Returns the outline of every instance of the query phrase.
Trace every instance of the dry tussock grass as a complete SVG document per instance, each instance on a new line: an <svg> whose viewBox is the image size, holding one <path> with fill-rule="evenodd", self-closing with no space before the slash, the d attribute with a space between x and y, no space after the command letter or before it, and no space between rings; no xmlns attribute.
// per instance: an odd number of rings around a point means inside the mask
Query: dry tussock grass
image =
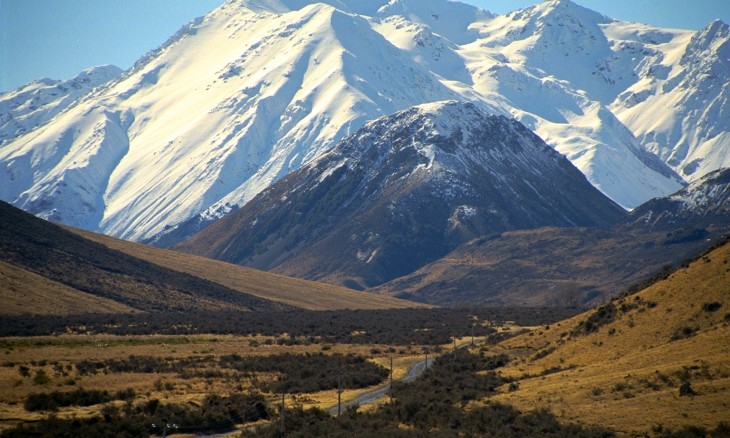
<svg viewBox="0 0 730 438"><path fill-rule="evenodd" d="M328 284L293 278L230 264L202 257L142 245L84 231L69 228L69 230L93 241L104 244L108 247L167 268L191 274L217 283L232 289L292 306L310 310L367 309L378 309L430 307L422 304L401 300L386 296L356 291Z"/></svg>
<svg viewBox="0 0 730 438"><path fill-rule="evenodd" d="M518 380L519 389L511 391L505 386L495 400L512 404L519 409L547 408L564 420L606 426L629 434L646 433L659 426L675 429L690 425L714 428L721 420L730 422L730 335L730 246L725 245L660 282L637 294L613 302L617 309L616 318L590 333L576 333L576 328L596 311L590 311L549 327L534 328L530 333L504 342L497 350L505 351L518 358L502 372ZM679 388L687 380L696 394L691 396L679 396Z"/></svg>
<svg viewBox="0 0 730 438"><path fill-rule="evenodd" d="M94 313L127 313L133 310L129 307L115 301L95 296L69 287L8 263L0 261L0 298L2 302L2 314L9 315L40 314L55 315L64 315L87 312Z"/></svg>
<svg viewBox="0 0 730 438"><path fill-rule="evenodd" d="M250 378L243 377L233 382L229 379L196 377L183 379L176 374L138 373L78 375L73 371L64 376L53 367L59 363L63 368L85 359L93 360L126 359L131 355L167 358L188 358L194 356L212 356L216 359L223 355L262 356L286 353L298 354L315 353L360 355L389 369L391 355L395 380L404 377L413 363L423 359L421 347L377 345L318 344L304 345L278 345L274 337L222 335L161 336L63 335L45 337L0 339L0 354L4 361L0 369L0 430L7 429L22 421L37 421L48 413L27 412L22 405L29 394L41 392L68 391L81 387L87 390L106 390L112 393L130 388L136 391L135 403L143 403L153 398L172 403L201 403L207 394L227 395L232 393L251 390L254 386ZM326 409L337 404L337 394L334 389L310 394L287 395L287 403ZM98 414L100 406L60 408L57 415L63 418L75 416L82 418ZM50 382L44 385L35 384L32 379L40 369L50 377ZM342 396L343 403L370 389L344 390ZM259 382L279 378L275 373L256 373L255 377ZM280 400L280 394L269 394L267 397L274 407ZM29 376L23 378L18 371L21 365L29 368ZM444 345L444 352L451 346Z"/></svg>

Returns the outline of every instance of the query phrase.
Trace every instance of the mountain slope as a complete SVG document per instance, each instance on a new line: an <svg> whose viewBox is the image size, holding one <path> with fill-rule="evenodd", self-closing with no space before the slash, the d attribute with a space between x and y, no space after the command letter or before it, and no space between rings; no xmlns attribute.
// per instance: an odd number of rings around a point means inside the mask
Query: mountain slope
<svg viewBox="0 0 730 438"><path fill-rule="evenodd" d="M668 197L654 199L644 204L630 213L626 220L651 230L669 230L679 228L727 226L730 216L730 168L710 173L695 181L687 187L673 195Z"/></svg>
<svg viewBox="0 0 730 438"><path fill-rule="evenodd" d="M373 117L410 106L414 102L425 102L457 96L404 55L371 28L365 19L319 3L287 12L253 11L243 2L228 2L203 19L196 20L156 52L139 62L131 72L39 131L17 140L0 151L6 169L3 178L12 182L2 195L27 210L64 223L135 240L148 240L194 215L204 222L244 203L267 185L300 166Z"/></svg>
<svg viewBox="0 0 730 438"><path fill-rule="evenodd" d="M101 311L112 311L110 301L127 311L168 311L237 309L242 310L272 310L282 307L270 301L229 289L215 283L176 271L169 270L110 249L102 245L90 241L2 202L0 206L0 252L4 268L13 267L17 276L24 271L34 281L14 280L11 276L3 277L3 283L8 282L8 288L2 287L2 292L17 301L18 295L30 305L37 292L32 289L33 283L41 277L62 289L63 296L51 297L51 309L74 289L77 293L77 297L84 309L68 309L73 313L95 312L94 308L87 303L94 298L103 304ZM35 309L26 307L24 313L35 313Z"/></svg>
<svg viewBox="0 0 730 438"><path fill-rule="evenodd" d="M671 162L652 142L650 121L638 115L656 114L678 89L689 99L699 99L705 91L717 98L707 103L707 114L697 119L697 104L678 106L662 127L680 119L694 128L683 144L696 151L690 160L705 157L693 178L720 162L727 150L721 134L728 131L723 87L726 82L720 23L710 37L687 31L673 31L614 21L567 1L550 1L500 17L467 5L442 0L429 1L299 0L230 0L204 18L196 19L117 79L101 87L38 128L4 144L0 150L0 198L44 218L124 238L170 245L196 232L205 225L239 207L276 180L316 158L367 121L418 104L447 99L469 100L491 113L515 116L573 162L598 189L626 208L634 208L649 199L678 191L684 182L675 172L646 148ZM690 68L698 56L706 67ZM672 88L675 75L683 85Z"/></svg>
<svg viewBox="0 0 730 438"><path fill-rule="evenodd" d="M335 286L330 284L314 282L234 265L211 259L135 243L85 231L74 229L70 230L85 238L134 257L175 271L184 272L238 291L286 305L309 310L374 309L394 309L424 307L422 304Z"/></svg>
<svg viewBox="0 0 730 438"><path fill-rule="evenodd" d="M728 149L730 142L730 114L726 104L730 99L730 25L717 20L694 34L683 34L673 37L669 34L643 29L627 32L626 28L610 29L613 33L630 35L629 40L650 39L651 43L646 45L651 54L643 64L638 66L644 70L642 78L621 94L611 106L612 110L637 137L646 148L658 156L688 180L693 181L712 171L730 166L730 156ZM640 43L633 42L634 47Z"/></svg>
<svg viewBox="0 0 730 438"><path fill-rule="evenodd" d="M87 292L82 291L29 270L0 260L0 284L2 288L0 295L3 301L2 315L63 315L89 313L101 314L108 313L130 313L135 312L134 308L109 298L103 298Z"/></svg>
<svg viewBox="0 0 730 438"><path fill-rule="evenodd" d="M473 88L483 95L498 95L507 100L513 115L571 160L601 191L626 208L633 208L651 198L672 193L682 187L682 179L665 164L649 153L607 107L619 93L639 78L632 68L643 54L624 50L622 46L608 39L604 29L614 23L611 19L566 0L552 0L474 25L479 29L480 39L460 49L473 75Z"/></svg>
<svg viewBox="0 0 730 438"><path fill-rule="evenodd" d="M728 170L711 174L673 195L652 200L632 211L619 223L608 229L575 228L546 228L505 232L472 240L443 257L408 275L379 286L374 291L412 300L447 306L468 302L484 305L583 306L597 303L621 293L628 288L691 258L730 233L730 215L728 211Z"/></svg>
<svg viewBox="0 0 730 438"><path fill-rule="evenodd" d="M596 190L571 164L518 122L499 116L488 116L472 104L448 101L414 107L370 122L317 161L294 172L241 208L175 248L232 262L293 275L362 287L376 285L411 272L472 238L505 230L550 225L577 226L608 226L623 217L623 210Z"/></svg>
<svg viewBox="0 0 730 438"><path fill-rule="evenodd" d="M631 436L673 431L689 426L713 429L724 420L727 429L727 402L730 396L730 355L727 347L730 340L729 310L730 292L727 287L730 282L730 244L726 243L694 260L684 269L636 294L621 297L605 305L559 323L537 328L530 333L509 340L499 345L514 358L502 372L516 381L493 400L509 403L520 409L547 408L564 420L605 426Z"/></svg>
<svg viewBox="0 0 730 438"><path fill-rule="evenodd" d="M372 298L367 294L245 269L121 241L104 236L85 234L80 236L73 232L36 218L5 203L0 203L0 296L4 302L2 314L48 314L121 313L145 311L238 310L271 310L291 306L317 310L347 308L391 308L410 307L414 304L391 299Z"/></svg>

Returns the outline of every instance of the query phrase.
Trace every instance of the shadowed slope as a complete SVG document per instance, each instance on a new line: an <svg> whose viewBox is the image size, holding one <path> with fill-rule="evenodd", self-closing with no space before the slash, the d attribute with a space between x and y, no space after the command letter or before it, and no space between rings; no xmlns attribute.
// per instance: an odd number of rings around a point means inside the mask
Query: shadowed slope
<svg viewBox="0 0 730 438"><path fill-rule="evenodd" d="M291 306L311 310L364 309L391 309L421 307L429 307L428 305L402 300L386 296L357 291L328 284L299 279L239 266L203 257L148 246L93 233L77 230L72 230L84 237L138 258L152 262L164 267L198 276L217 283L232 289Z"/></svg>

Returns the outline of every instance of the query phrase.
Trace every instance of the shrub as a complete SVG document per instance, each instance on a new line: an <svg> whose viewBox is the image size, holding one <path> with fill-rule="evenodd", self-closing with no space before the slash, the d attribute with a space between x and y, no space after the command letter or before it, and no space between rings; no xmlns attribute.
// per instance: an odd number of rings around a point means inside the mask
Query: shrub
<svg viewBox="0 0 730 438"><path fill-rule="evenodd" d="M23 377L29 377L30 375L30 371L29 367L23 365L19 365L19 374Z"/></svg>
<svg viewBox="0 0 730 438"><path fill-rule="evenodd" d="M317 409L304 410L300 407L287 410L285 416L285 436L292 437L329 436L334 437L356 437L495 436L509 438L534 436L587 437L613 437L613 432L603 429L561 424L552 414L545 410L523 413L510 406L495 403L463 409L470 400L478 400L494 392L496 387L506 382L490 368L504 359L498 356L481 357L464 350L458 350L453 353L439 357L434 363L415 383L397 383L394 387L394 399L376 410L361 412L353 409L338 417L332 417ZM280 437L280 423L273 420L270 424L257 431L244 430L242 436Z"/></svg>
<svg viewBox="0 0 730 438"><path fill-rule="evenodd" d="M90 406L108 402L112 400L132 400L136 395L133 389L124 390L111 394L107 391L91 390L87 390L80 388L74 391L68 392L55 391L48 393L42 393L30 394L27 398L24 405L26 410L31 411L42 411L55 410L61 407L76 406Z"/></svg>
<svg viewBox="0 0 730 438"><path fill-rule="evenodd" d="M50 384L51 380L50 378L44 370L38 370L33 378L33 383L36 385L46 385Z"/></svg>
<svg viewBox="0 0 730 438"><path fill-rule="evenodd" d="M595 332L602 326L607 324L613 321L617 314L617 309L614 303L610 303L596 309L589 317L587 320L580 322L572 332L574 335L587 334Z"/></svg>
<svg viewBox="0 0 730 438"><path fill-rule="evenodd" d="M269 392L278 393L284 391L292 393L307 393L338 388L339 381L340 387L354 389L367 387L380 383L389 375L389 371L382 367L366 360L362 356L336 354L330 355L319 353L300 355L287 353L279 355L263 356L250 356L244 357L234 354L221 357L219 363L220 368L226 368L246 373L255 372L275 372L283 375L278 382L259 382L259 389Z"/></svg>
<svg viewBox="0 0 730 438"><path fill-rule="evenodd" d="M702 309L706 312L714 312L718 310L723 306L720 302L715 301L713 302L705 303L702 305Z"/></svg>
<svg viewBox="0 0 730 438"><path fill-rule="evenodd" d="M679 397L686 396L696 395L696 393L691 386L690 382L686 381L681 384L679 390Z"/></svg>
<svg viewBox="0 0 730 438"><path fill-rule="evenodd" d="M675 332L670 339L672 341L676 340L685 339L691 337L695 334L697 329L688 326L684 326L676 330Z"/></svg>
<svg viewBox="0 0 730 438"><path fill-rule="evenodd" d="M136 406L127 403L122 410L112 405L107 405L102 408L100 416L83 419L76 418L62 419L52 415L38 422L3 431L0 435L1 438L32 437L73 437L77 438L96 437L149 437L151 432L162 432L158 429L149 429L152 424L174 423L178 425L177 432L196 435L233 430L235 424L245 423L268 419L270 415L265 403L265 399L259 394L236 394L229 397L222 397L210 394L199 407L189 404L161 404L157 398Z"/></svg>

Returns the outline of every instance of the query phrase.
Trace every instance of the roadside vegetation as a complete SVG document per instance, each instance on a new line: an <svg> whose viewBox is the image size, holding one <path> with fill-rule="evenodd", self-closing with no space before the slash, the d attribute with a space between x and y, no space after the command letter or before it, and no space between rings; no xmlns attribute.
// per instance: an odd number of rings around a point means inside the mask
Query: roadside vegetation
<svg viewBox="0 0 730 438"><path fill-rule="evenodd" d="M241 434L253 437L277 437L283 428L288 437L328 436L333 437L375 437L390 436L417 437L426 435L439 437L482 436L521 437L537 436L570 437L611 437L614 432L601 428L559 423L553 415L544 410L524 413L504 404L490 403L484 406L473 406L475 402L494 394L499 386L507 382L495 370L506 363L506 357L493 357L464 350L457 351L440 356L421 378L412 383L394 385L392 400L375 410L362 412L354 408L335 418L318 409L304 409L297 407L286 412L283 424L275 422L261 429Z"/></svg>
<svg viewBox="0 0 730 438"><path fill-rule="evenodd" d="M511 318L526 321L535 318L549 322L561 317L566 311L534 309L526 313L508 309L490 310L407 309L382 311L354 311L241 313L110 315L92 315L85 317L15 317L4 319L2 330L19 336L0 337L0 428L5 436L63 436L101 436L117 429L119 436L143 436L162 432L151 427L165 419L179 427L167 433L233 430L234 425L265 422L278 415L277 401L284 392L289 406L328 408L335 404L338 387L346 399L389 380L391 369L395 380L404 376L412 364L422 359L426 348L432 357L472 338L499 340L518 332Z"/></svg>

